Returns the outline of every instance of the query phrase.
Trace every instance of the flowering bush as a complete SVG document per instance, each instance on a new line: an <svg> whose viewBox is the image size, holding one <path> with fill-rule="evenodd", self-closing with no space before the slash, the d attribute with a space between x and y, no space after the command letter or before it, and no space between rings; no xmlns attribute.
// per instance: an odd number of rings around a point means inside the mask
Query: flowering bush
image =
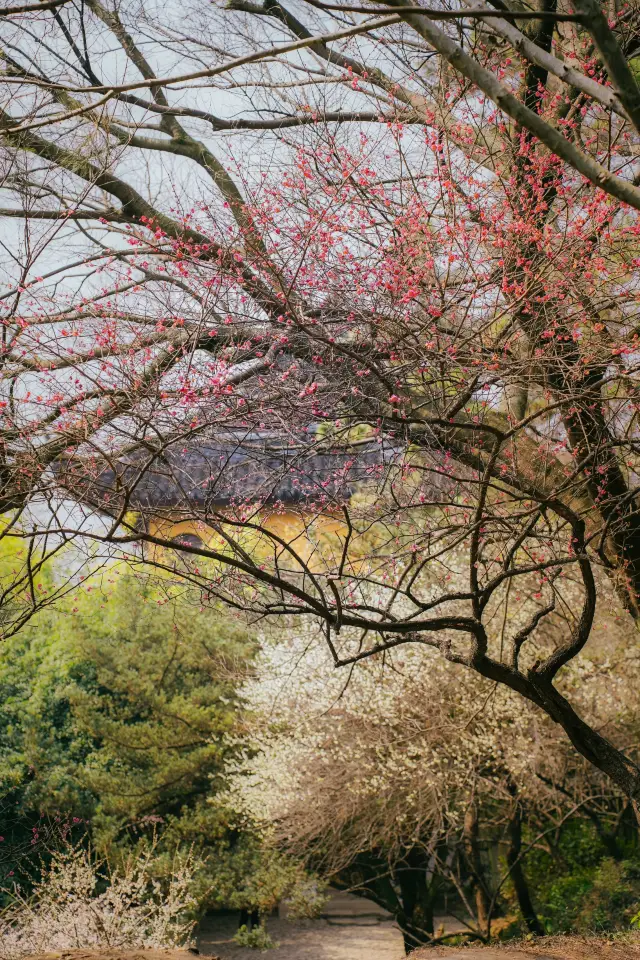
<svg viewBox="0 0 640 960"><path fill-rule="evenodd" d="M385 901L412 947L435 934L434 913L446 892L486 933L492 917L516 909L530 930L601 929L607 910L611 927L627 926L635 901L635 887L622 899L607 891L608 864L635 857L633 838L628 838L624 800L567 746L558 729L532 704L518 704L516 694L479 678L415 643L357 663L349 673L335 671L322 634L309 623L291 622L289 630L265 636L255 675L244 685L255 726L252 742L257 748L231 779L230 802L263 827L266 838L331 881ZM633 743L639 723L636 701L638 663L625 649L624 619L612 596L596 612L598 642L565 668L560 682L590 722L604 728L614 716L619 730ZM560 643L566 626L555 616L548 619L536 642ZM499 643L504 620L494 616L490 643ZM450 565L452 590L461 586L462 574ZM355 633L346 627L338 640L347 649ZM381 895L380 877L392 880Z"/></svg>
<svg viewBox="0 0 640 960"><path fill-rule="evenodd" d="M119 870L111 870L107 862L98 860L84 849L71 847L56 854L29 898L25 897L17 885L13 891L13 901L0 919L0 960L11 960L53 950L94 947L123 948L163 948L181 946L189 943L194 924L195 901L190 890L195 865L190 858L176 863L170 880L163 884L154 878L154 855L152 850L136 858L130 857Z"/></svg>
<svg viewBox="0 0 640 960"><path fill-rule="evenodd" d="M566 813L589 796L610 796L606 783L574 755L557 728L532 705L518 703L517 695L478 678L417 644L386 652L386 658L359 662L348 675L334 669L321 632L308 623L293 624L274 641L266 636L255 676L244 686L255 719L253 741L259 749L240 769L229 801L258 822L268 823L279 842L329 875L345 868L362 849L385 850L392 858L417 842L431 849L442 840L460 835L471 796L483 807L484 818L500 825L511 802L509 785L515 788L530 817L543 823L560 809ZM601 642L563 671L562 690L571 694L587 719L603 727L614 718L631 741L638 722L633 691L638 681L636 660L624 652L624 622L612 596L598 608L596 622ZM539 640L544 643L560 642L565 624L549 619ZM502 623L498 617L489 641L499 643ZM341 643L347 648L356 631L341 630ZM463 574L451 567L454 587L462 585Z"/></svg>

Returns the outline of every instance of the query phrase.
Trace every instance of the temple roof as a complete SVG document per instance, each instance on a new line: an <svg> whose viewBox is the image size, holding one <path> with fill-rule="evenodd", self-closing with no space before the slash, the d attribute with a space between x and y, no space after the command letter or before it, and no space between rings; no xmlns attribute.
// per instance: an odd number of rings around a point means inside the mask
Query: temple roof
<svg viewBox="0 0 640 960"><path fill-rule="evenodd" d="M312 435L289 443L281 434L265 431L228 431L213 438L195 438L167 445L160 455L139 449L106 468L96 469L93 479L69 469L61 479L67 488L73 487L82 499L112 511L124 508L143 512L177 512L250 502L287 505L322 504L349 499L360 485L379 478L400 452L386 440L361 442L349 448L332 445Z"/></svg>

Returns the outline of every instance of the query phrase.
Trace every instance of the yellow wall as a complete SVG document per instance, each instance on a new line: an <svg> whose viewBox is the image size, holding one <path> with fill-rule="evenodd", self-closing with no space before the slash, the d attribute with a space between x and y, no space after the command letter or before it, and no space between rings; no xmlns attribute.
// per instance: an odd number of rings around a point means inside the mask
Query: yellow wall
<svg viewBox="0 0 640 960"><path fill-rule="evenodd" d="M253 522L289 545L304 564L314 571L319 571L340 561L347 527L342 516L330 514L315 515L292 511L280 512L263 511ZM174 539L186 534L195 534L206 544L218 550L222 543L221 537L205 523L192 520L174 519L169 515L153 518L149 523L148 530L151 535L164 539ZM276 555L280 564L287 567L296 567L295 559L289 551L266 533L251 533L229 524L223 527L231 538L237 538L245 549L255 550L269 557Z"/></svg>

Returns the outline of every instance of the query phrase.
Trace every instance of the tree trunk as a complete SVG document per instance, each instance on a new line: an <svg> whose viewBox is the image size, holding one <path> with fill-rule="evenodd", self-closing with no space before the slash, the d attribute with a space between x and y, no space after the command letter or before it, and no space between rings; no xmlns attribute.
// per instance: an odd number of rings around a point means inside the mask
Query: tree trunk
<svg viewBox="0 0 640 960"><path fill-rule="evenodd" d="M477 921L480 933L485 934L488 928L490 904L491 902L485 880L478 839L479 833L479 826L476 802L472 800L467 809L465 816L463 829L464 849L468 867L474 884L474 893Z"/></svg>
<svg viewBox="0 0 640 960"><path fill-rule="evenodd" d="M429 865L422 851L413 850L406 856L406 866L399 869L397 877L401 895L400 899L401 903L400 908L396 913L396 919L403 935L405 953L408 954L419 946L429 943L434 934L434 925L433 904L436 884L433 879L429 882Z"/></svg>
<svg viewBox="0 0 640 960"><path fill-rule="evenodd" d="M515 801L508 831L509 837L509 846L506 858L521 914L530 932L537 936L543 935L544 930L535 911L531 897L529 887L522 865L521 853L522 845L522 822L520 805L515 797L515 787L510 789Z"/></svg>
<svg viewBox="0 0 640 960"><path fill-rule="evenodd" d="M252 909L242 908L240 912L239 927L245 926L249 930L256 928L260 925L260 915L258 909Z"/></svg>
<svg viewBox="0 0 640 960"><path fill-rule="evenodd" d="M579 754L609 777L631 801L640 824L640 811L637 806L640 801L640 767L585 721L580 716L566 698L554 687L553 683L537 674L534 667L525 675L484 655L473 662L472 667L485 677L504 684L539 706L552 720L560 725Z"/></svg>

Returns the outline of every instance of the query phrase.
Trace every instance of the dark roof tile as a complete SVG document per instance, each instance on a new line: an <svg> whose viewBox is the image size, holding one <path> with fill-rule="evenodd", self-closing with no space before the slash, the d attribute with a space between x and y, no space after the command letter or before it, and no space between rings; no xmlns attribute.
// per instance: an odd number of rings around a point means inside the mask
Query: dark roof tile
<svg viewBox="0 0 640 960"><path fill-rule="evenodd" d="M253 433L244 435L228 435L172 444L157 458L142 449L111 467L97 469L93 480L87 474L57 473L64 486L74 489L81 499L114 510L121 509L126 500L127 508L143 512L181 511L191 509L254 502L298 505L348 500L358 486L379 477L398 456L399 450L385 441L360 443L356 448L332 447L315 440L310 444L286 444L274 434Z"/></svg>

